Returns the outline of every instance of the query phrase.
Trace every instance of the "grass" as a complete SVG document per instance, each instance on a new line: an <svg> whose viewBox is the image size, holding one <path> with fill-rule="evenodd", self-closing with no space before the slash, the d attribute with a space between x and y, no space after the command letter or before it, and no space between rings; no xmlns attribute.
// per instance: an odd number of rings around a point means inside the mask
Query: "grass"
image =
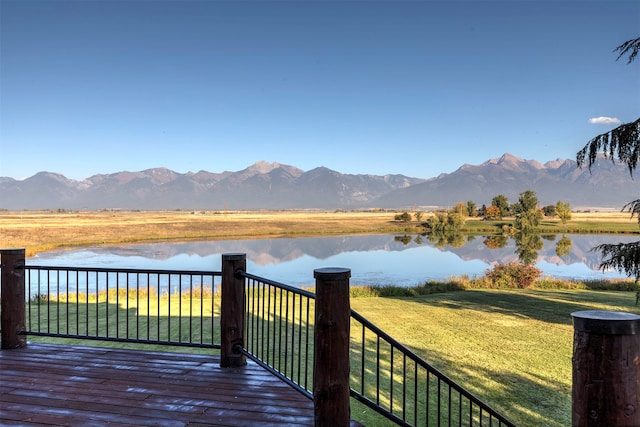
<svg viewBox="0 0 640 427"><path fill-rule="evenodd" d="M199 239L226 239L316 236L367 233L420 233L425 231L420 222L412 221L407 223L393 220L398 211L371 210L367 211L233 211L73 211L60 212L48 211L0 211L0 248L26 248L27 256L53 249L87 245L117 244L148 241ZM557 220L545 220L540 228L540 233L640 233L637 222L626 213L604 212L600 213L573 213L573 220L563 225ZM510 224L513 220L489 221L468 218L462 231L472 234L484 234L501 233L505 224Z"/></svg>
<svg viewBox="0 0 640 427"><path fill-rule="evenodd" d="M557 427L571 425L571 366L573 331L571 312L583 310L610 310L640 313L635 307L635 291L597 291L585 289L534 289L517 290L485 289L450 290L445 286L436 293L415 292L410 296L399 296L391 291L388 297L377 297L375 293L365 293L354 287L351 299L352 308L361 314L518 425L529 425ZM160 296L158 304L154 302L147 308L144 291L142 295L119 295L119 310L114 310L115 295L79 296L80 304L69 320L72 328L76 317L84 318L88 300L90 309L106 313L106 296L110 302L109 316L113 319L117 312L121 321L138 313L141 320L140 329L145 332L147 321L153 333L158 323L165 326L171 303L172 331L181 323L175 318L179 312L186 316L193 309L199 316L197 296L174 297ZM390 425L369 409L352 400L352 416L369 427ZM31 317L38 315L34 310L53 303L53 299L38 297L31 306ZM173 347L141 346L146 349L178 351ZM204 325L205 342L211 332L208 320ZM60 300L74 303L77 297L66 295ZM119 334L127 334L127 327L121 324ZM100 345L115 346L132 346L108 342ZM32 337L39 341L51 341L51 338ZM187 351L208 352L213 350L190 349ZM212 312L206 311L204 317L209 318ZM208 299L205 307L213 305Z"/></svg>
<svg viewBox="0 0 640 427"><path fill-rule="evenodd" d="M518 425L559 427L571 425L571 365L573 334L571 312L583 310L612 310L640 313L635 306L635 292L575 290L475 290L451 292L411 297L377 298L356 297L351 299L352 307L408 347ZM359 408L362 413L352 415L359 420L368 416L368 410ZM365 425L386 425L372 417Z"/></svg>
<svg viewBox="0 0 640 427"><path fill-rule="evenodd" d="M219 313L219 295L206 288L190 294L174 295L158 295L154 289L141 288L101 291L97 294L75 293L65 293L57 295L36 295L32 297L27 308L27 326L30 331L97 338L104 337L122 339L138 339L150 341L159 341L207 343L220 342L219 316L214 316L215 311ZM151 349L148 345L142 345L123 342L99 340L93 342L97 345L120 348L136 348ZM33 339L42 342L60 342L59 338L33 336ZM170 346L153 345L152 349L176 351L176 347ZM80 344L87 341L74 338L63 341L72 344Z"/></svg>

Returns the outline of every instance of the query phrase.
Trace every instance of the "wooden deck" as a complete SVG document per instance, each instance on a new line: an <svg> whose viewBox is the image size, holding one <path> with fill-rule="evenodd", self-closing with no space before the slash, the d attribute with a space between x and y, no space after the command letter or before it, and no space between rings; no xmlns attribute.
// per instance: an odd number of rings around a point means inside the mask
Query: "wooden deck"
<svg viewBox="0 0 640 427"><path fill-rule="evenodd" d="M7 426L172 426L226 426L313 425L313 402L268 372L251 362L244 368L219 368L219 357L188 354L30 343L25 349L0 350L0 426Z"/></svg>

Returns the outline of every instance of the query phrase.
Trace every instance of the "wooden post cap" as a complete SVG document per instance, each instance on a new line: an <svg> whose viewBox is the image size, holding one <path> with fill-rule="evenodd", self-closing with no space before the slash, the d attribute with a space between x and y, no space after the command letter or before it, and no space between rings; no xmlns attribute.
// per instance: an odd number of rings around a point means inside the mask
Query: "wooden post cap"
<svg viewBox="0 0 640 427"><path fill-rule="evenodd" d="M245 259L246 255L245 253L224 253L226 254L222 254L222 258L223 262L226 261L232 262L233 261L239 261L243 259Z"/></svg>
<svg viewBox="0 0 640 427"><path fill-rule="evenodd" d="M0 249L0 255L18 255L25 254L25 248L8 248L4 249Z"/></svg>
<svg viewBox="0 0 640 427"><path fill-rule="evenodd" d="M640 315L630 313L611 311L592 310L590 311L579 311L571 313L573 319L574 329L577 331L600 335L635 335L640 333Z"/></svg>
<svg viewBox="0 0 640 427"><path fill-rule="evenodd" d="M351 274L351 270L347 268L333 267L328 267L324 268L314 269L314 278L316 279L320 278L327 281L340 280L350 278Z"/></svg>

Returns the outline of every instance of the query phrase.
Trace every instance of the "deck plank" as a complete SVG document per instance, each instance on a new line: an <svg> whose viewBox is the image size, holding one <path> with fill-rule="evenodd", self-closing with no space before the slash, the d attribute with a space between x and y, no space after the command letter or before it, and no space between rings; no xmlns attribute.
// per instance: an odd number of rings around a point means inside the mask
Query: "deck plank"
<svg viewBox="0 0 640 427"><path fill-rule="evenodd" d="M26 348L0 351L0 425L15 426L161 426L166 427L203 426L236 426L313 425L313 402L262 368L250 362L244 368L220 368L218 356L94 347L30 343Z"/></svg>

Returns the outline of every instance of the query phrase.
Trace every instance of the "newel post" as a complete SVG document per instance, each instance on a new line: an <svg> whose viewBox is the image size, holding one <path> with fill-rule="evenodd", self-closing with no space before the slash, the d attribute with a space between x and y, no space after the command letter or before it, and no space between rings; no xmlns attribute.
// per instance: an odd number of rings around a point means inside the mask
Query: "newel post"
<svg viewBox="0 0 640 427"><path fill-rule="evenodd" d="M233 350L236 345L244 346L246 334L246 330L244 297L245 281L243 277L236 277L236 271L246 271L246 254L234 253L222 255L221 316L220 324L221 326L221 367L237 367L246 365L246 356Z"/></svg>
<svg viewBox="0 0 640 427"><path fill-rule="evenodd" d="M572 410L572 427L611 426L640 426L640 316L630 313L607 311L580 311L572 313L574 328Z"/></svg>
<svg viewBox="0 0 640 427"><path fill-rule="evenodd" d="M316 427L324 426L331 427L348 427L350 423L350 389L349 376L350 367L349 358L350 324L349 280L351 273L350 269L338 268L324 268L314 270L314 277L316 281L314 354L314 384L313 388L314 402L314 423Z"/></svg>
<svg viewBox="0 0 640 427"><path fill-rule="evenodd" d="M1 286L0 290L1 312L0 327L2 331L0 339L2 349L11 349L26 347L26 336L18 333L25 331L26 320L25 313L25 249L4 249L0 250Z"/></svg>

